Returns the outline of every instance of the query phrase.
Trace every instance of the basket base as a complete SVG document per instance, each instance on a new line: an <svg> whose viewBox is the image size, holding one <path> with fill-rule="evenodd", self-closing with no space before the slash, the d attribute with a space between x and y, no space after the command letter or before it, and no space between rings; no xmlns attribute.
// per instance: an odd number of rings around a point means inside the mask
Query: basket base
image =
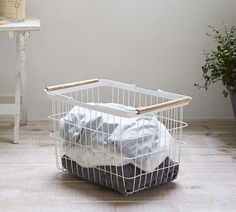
<svg viewBox="0 0 236 212"><path fill-rule="evenodd" d="M64 155L61 160L62 160L62 164L63 168L67 170L71 174L72 174L89 181L112 189L124 195L128 195L143 189L154 187L161 184L165 183L170 182L177 178L178 173L179 169L179 164L175 162L168 157L162 162L156 170L150 173L147 173L143 171L131 164L115 167L117 166L102 166L91 168L86 168L81 166L74 161L70 159L67 155Z"/></svg>

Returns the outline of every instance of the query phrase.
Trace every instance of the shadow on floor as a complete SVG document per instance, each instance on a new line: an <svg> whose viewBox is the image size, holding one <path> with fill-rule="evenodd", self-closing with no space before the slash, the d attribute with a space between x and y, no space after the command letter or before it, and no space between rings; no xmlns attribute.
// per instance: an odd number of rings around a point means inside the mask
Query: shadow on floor
<svg viewBox="0 0 236 212"><path fill-rule="evenodd" d="M138 204L144 202L164 200L171 195L171 193L180 187L179 183L172 182L160 185L156 187L141 191L128 196L124 196L110 189L103 187L102 186L85 181L75 176L73 176L67 173L64 173L68 181L60 181L61 186L65 188L67 192L70 191L78 197L78 201L95 202L103 202L110 205L115 205L120 202L123 204L137 203Z"/></svg>

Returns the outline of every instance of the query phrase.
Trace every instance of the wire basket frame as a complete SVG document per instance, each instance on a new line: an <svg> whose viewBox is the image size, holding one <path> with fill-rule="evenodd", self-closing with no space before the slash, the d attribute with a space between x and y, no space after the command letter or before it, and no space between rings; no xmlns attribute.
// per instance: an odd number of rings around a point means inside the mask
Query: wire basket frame
<svg viewBox="0 0 236 212"><path fill-rule="evenodd" d="M53 123L53 130L52 137L55 138L55 150L57 167L62 170L78 176L89 181L111 188L125 195L129 195L144 189L156 186L160 184L170 182L176 178L179 170L182 129L187 125L183 120L183 106L188 104L192 98L185 96L171 93L159 90L155 91L140 88L135 85L122 83L109 80L94 79L92 80L47 87L45 90L52 101L52 114L50 117Z"/></svg>

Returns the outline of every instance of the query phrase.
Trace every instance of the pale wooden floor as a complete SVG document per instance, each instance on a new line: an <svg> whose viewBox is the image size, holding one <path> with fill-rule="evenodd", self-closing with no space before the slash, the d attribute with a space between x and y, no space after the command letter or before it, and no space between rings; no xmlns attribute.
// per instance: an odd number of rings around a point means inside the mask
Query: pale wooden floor
<svg viewBox="0 0 236 212"><path fill-rule="evenodd" d="M66 212L71 211L90 211L103 212L110 211L133 212L146 211L150 212L155 211L236 211L236 123L232 121L226 121L206 122L199 121L191 124L184 132L184 138L186 142L182 152L182 162L179 176L176 181L156 188L141 192L129 197L124 197L114 192L83 181L79 181L75 178L56 169L55 165L53 141L49 136L51 125L47 122L35 122L21 128L20 144L16 145L11 143L12 125L0 124L0 211L58 211Z"/></svg>

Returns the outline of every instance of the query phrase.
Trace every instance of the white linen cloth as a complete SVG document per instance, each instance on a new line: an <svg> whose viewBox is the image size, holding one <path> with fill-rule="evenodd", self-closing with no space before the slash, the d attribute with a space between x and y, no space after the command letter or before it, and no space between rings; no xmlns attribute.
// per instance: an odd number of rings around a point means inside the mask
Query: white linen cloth
<svg viewBox="0 0 236 212"><path fill-rule="evenodd" d="M156 169L164 160L168 155L170 143L174 140L164 125L158 121L156 115L152 113L135 118L124 118L76 106L71 109L67 115L60 120L60 134L62 138L71 142L64 142L63 149L66 155L83 167L108 166L120 166L130 163L144 171L148 172ZM112 103L104 103L98 105L104 105L123 110L134 110L133 107Z"/></svg>

